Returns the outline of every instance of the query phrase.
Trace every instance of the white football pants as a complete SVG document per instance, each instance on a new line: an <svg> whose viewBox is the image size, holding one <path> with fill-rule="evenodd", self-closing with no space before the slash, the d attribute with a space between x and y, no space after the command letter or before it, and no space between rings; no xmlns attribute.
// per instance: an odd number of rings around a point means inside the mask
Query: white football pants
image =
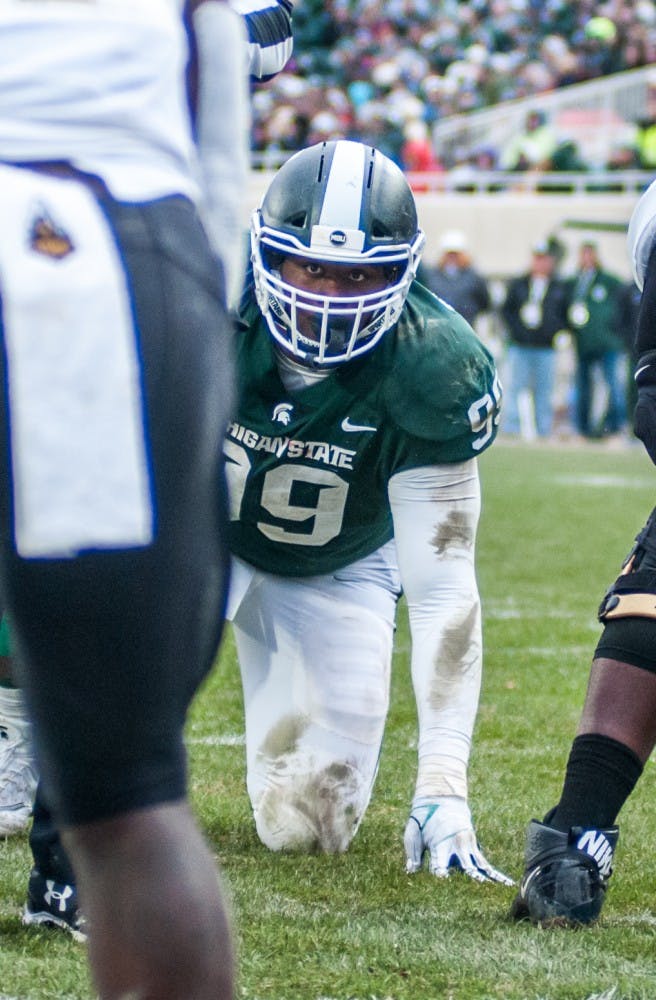
<svg viewBox="0 0 656 1000"><path fill-rule="evenodd" d="M285 578L264 573L235 559L228 616L233 622L244 693L247 760L247 785L259 837L272 850L342 852L348 847L368 806L377 770L388 706L395 610L400 588L393 541L372 555L332 575L303 578Z"/></svg>

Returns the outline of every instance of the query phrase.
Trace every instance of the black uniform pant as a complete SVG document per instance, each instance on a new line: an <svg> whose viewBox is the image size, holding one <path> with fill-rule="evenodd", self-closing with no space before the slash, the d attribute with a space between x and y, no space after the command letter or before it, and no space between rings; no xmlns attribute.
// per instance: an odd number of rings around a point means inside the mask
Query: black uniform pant
<svg viewBox="0 0 656 1000"><path fill-rule="evenodd" d="M118 203L102 191L95 193L114 235L132 305L143 393L143 418L154 514L154 537L149 544L122 549L88 550L69 558L23 558L16 550L12 484L11 407L3 333L0 360L0 577L3 605L11 621L18 673L34 723L36 747L44 798L59 824L77 824L104 819L132 809L178 799L187 793L183 727L189 703L215 657L220 639L227 586L222 438L231 403L230 325L223 303L222 277L192 204L178 196L138 205Z"/></svg>

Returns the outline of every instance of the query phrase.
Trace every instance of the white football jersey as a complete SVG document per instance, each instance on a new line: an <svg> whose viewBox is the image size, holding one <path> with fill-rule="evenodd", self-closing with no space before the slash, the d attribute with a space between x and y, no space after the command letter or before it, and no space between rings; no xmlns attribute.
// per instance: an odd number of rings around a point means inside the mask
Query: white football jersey
<svg viewBox="0 0 656 1000"><path fill-rule="evenodd" d="M180 192L196 197L196 168L184 84L184 70L188 54L186 35L181 18L182 0L0 0L0 161L65 160L104 179L113 195L122 200L136 200Z"/></svg>

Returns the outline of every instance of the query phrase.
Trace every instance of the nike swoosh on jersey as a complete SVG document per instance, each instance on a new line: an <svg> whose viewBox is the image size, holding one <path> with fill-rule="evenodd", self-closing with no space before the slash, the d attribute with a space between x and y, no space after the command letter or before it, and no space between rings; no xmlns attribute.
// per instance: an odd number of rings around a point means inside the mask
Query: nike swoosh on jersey
<svg viewBox="0 0 656 1000"><path fill-rule="evenodd" d="M341 427L344 432L374 432L378 429L373 426L352 424L348 416L342 420Z"/></svg>

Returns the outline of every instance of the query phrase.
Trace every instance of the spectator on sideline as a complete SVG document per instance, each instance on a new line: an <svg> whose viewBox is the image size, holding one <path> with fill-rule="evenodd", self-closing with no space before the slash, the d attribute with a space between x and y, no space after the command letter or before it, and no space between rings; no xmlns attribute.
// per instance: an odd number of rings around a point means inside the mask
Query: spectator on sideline
<svg viewBox="0 0 656 1000"><path fill-rule="evenodd" d="M486 280L480 272L473 267L465 234L459 230L449 230L443 234L440 240L440 256L436 265L421 264L418 276L424 285L450 305L474 327L478 317L490 309L491 301Z"/></svg>
<svg viewBox="0 0 656 1000"><path fill-rule="evenodd" d="M507 374L504 380L505 398L505 416L501 430L508 434L528 436L530 424L524 407L532 403L536 434L540 438L547 438L552 434L553 420L553 400L556 359L554 339L559 332L567 327L566 286L556 272L556 247L545 240L533 245L529 271L509 281L501 310L507 336Z"/></svg>
<svg viewBox="0 0 656 1000"><path fill-rule="evenodd" d="M580 245L576 273L566 281L567 312L568 326L573 336L576 358L575 385L575 422L577 433L586 438L599 438L618 435L626 428L626 352L620 325L620 297L623 285L619 278L602 267L596 243L588 239ZM595 379L601 379L607 391L608 398L604 413L599 422L595 424L593 412Z"/></svg>

